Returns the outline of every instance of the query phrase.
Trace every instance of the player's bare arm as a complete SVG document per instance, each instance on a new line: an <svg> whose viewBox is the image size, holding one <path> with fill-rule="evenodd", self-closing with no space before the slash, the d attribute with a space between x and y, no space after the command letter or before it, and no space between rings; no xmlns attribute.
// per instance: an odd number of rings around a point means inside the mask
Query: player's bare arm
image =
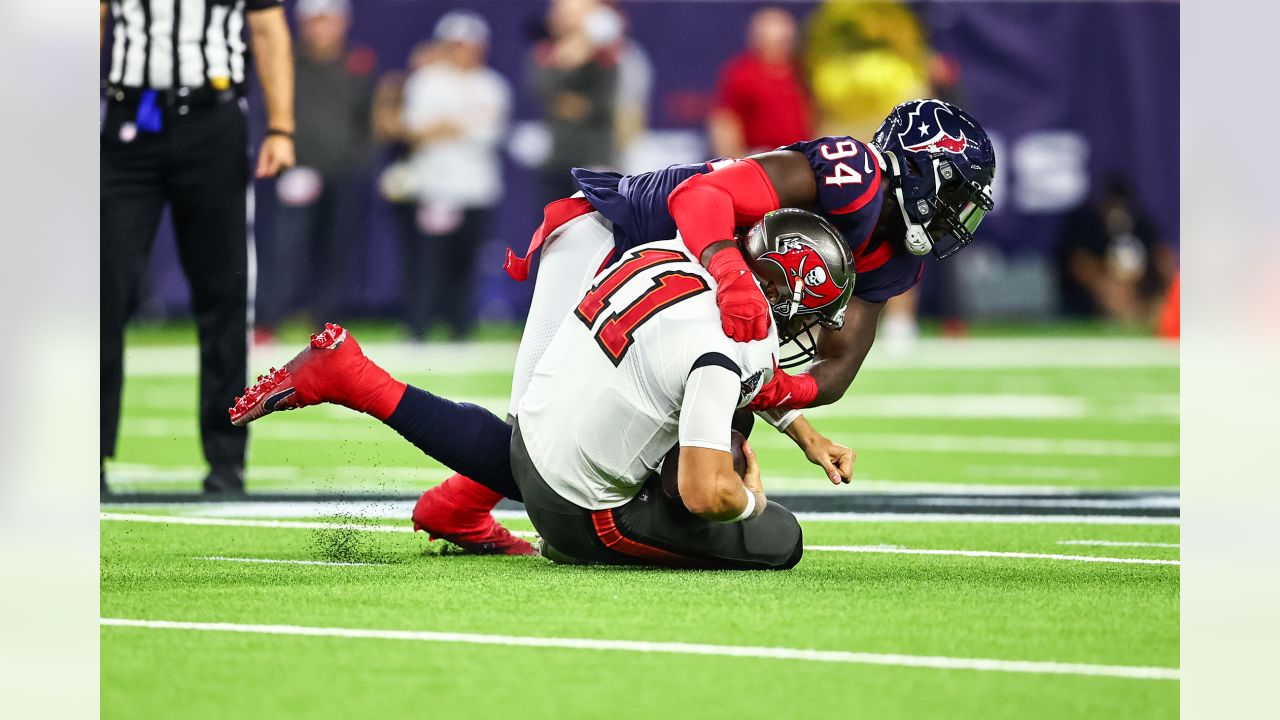
<svg viewBox="0 0 1280 720"><path fill-rule="evenodd" d="M684 446L680 448L678 472L679 496L691 513L703 518L723 522L754 518L764 511L767 503L761 483L759 468L747 444L742 448L747 457L747 473L745 479L734 471L731 452L700 447ZM751 514L745 514L750 505Z"/></svg>
<svg viewBox="0 0 1280 720"><path fill-rule="evenodd" d="M871 303L852 297L847 309L844 326L838 330L823 329L819 332L816 359L806 372L811 376L816 384L817 392L809 407L831 404L840 399L845 393L860 369L873 344L880 315L885 303Z"/></svg>

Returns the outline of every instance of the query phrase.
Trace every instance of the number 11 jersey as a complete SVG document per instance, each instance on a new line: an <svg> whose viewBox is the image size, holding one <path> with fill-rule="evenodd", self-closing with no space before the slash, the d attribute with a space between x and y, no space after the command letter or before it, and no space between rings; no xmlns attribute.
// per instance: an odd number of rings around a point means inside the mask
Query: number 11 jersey
<svg viewBox="0 0 1280 720"><path fill-rule="evenodd" d="M592 511L620 506L633 497L679 438L684 444L729 448L728 414L747 403L771 377L777 362L778 342L772 321L765 340L737 344L724 335L715 296L715 282L678 238L630 249L618 262L602 271L584 298L560 326L539 363L517 413L523 439L534 464L550 486L569 501ZM685 399L691 373L710 364L736 374L738 387L712 394L704 391L689 399L715 408L691 408ZM726 417L721 437L707 437L706 444L681 438L681 413L707 411Z"/></svg>

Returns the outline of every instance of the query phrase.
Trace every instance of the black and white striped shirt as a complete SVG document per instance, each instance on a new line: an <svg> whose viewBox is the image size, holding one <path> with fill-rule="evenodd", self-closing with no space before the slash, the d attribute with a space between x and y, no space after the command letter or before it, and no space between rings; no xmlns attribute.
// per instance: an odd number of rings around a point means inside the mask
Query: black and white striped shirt
<svg viewBox="0 0 1280 720"><path fill-rule="evenodd" d="M243 38L245 13L282 6L284 0L101 0L109 5L113 25L110 69L107 80L114 86L163 90L178 87L198 88L207 84L217 89L241 85L246 79L246 44Z"/></svg>

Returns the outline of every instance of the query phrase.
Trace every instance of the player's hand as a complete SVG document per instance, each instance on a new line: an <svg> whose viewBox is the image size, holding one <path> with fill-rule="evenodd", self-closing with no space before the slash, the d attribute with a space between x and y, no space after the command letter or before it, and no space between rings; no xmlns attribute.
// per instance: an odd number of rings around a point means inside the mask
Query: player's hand
<svg viewBox="0 0 1280 720"><path fill-rule="evenodd" d="M749 442L744 442L742 448L746 463L746 468L743 478L743 485L756 496L756 507L750 519L759 516L764 510L767 505L767 499L764 492L759 464Z"/></svg>
<svg viewBox="0 0 1280 720"><path fill-rule="evenodd" d="M851 448L844 446L818 435L816 439L804 448L806 456L812 463L821 467L833 485L846 484L851 481L856 454Z"/></svg>
<svg viewBox="0 0 1280 720"><path fill-rule="evenodd" d="M741 254L736 248L725 248L714 255L708 264L708 269L717 282L716 300L721 312L722 329L730 339L740 342L764 339L767 335L770 319L769 305L754 276L751 272Z"/></svg>
<svg viewBox="0 0 1280 720"><path fill-rule="evenodd" d="M263 141L258 156L258 161L255 176L260 179L274 177L284 170L294 166L296 162L295 147L292 138L279 135L268 135Z"/></svg>

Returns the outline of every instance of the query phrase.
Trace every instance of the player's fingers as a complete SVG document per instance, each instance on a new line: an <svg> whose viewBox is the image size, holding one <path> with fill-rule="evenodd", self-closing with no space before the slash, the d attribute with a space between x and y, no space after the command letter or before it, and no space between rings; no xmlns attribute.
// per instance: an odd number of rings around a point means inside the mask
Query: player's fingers
<svg viewBox="0 0 1280 720"><path fill-rule="evenodd" d="M840 474L843 479L843 482L848 483L852 477L854 463L856 456L852 449L844 447L840 447L841 453L836 463L840 469Z"/></svg>
<svg viewBox="0 0 1280 720"><path fill-rule="evenodd" d="M833 485L837 485L841 483L841 475L831 460L827 458L821 458L820 463L829 479Z"/></svg>

